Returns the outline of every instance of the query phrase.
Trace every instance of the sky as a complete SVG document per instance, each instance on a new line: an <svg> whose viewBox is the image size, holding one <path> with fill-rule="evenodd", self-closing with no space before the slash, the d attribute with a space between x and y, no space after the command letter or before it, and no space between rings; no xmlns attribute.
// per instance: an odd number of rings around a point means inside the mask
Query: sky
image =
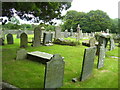
<svg viewBox="0 0 120 90"><path fill-rule="evenodd" d="M79 12L86 12L86 13L92 10L98 10L98 9L103 11L107 13L109 16L109 17L115 19L113 18L118 18L118 3L120 0L73 0L72 2L72 6L66 11L71 10L75 10ZM66 12L65 10L62 14L64 15Z"/></svg>

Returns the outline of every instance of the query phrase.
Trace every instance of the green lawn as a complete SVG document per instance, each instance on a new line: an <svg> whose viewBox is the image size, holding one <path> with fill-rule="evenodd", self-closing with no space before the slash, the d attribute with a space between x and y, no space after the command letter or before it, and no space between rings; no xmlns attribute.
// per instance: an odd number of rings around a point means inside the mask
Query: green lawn
<svg viewBox="0 0 120 90"><path fill-rule="evenodd" d="M71 46L57 45L49 46L31 47L29 43L29 47L25 49L29 52L34 51L40 51L52 54L59 54L63 57L64 57L65 64L64 77L64 85L60 88L118 88L118 60L119 59L110 57L110 56L114 56L118 57L118 47L117 47L112 51L107 51L105 60L104 67L98 70L97 67L97 63L98 59L97 55L95 58L94 67L92 75L86 80L82 82L79 82L73 83L71 80L76 77L80 77L82 66L83 57L84 53L84 49L89 47L80 45L78 46ZM7 82L16 86L20 88L43 88L44 78L44 73L45 67L43 64L36 62L31 61L26 59L24 60L15 60L16 55L16 51L21 48L19 48L19 39L16 39L16 36L14 35L15 44L11 45L7 45L2 46L2 79ZM29 38L30 41L34 35L30 35Z"/></svg>

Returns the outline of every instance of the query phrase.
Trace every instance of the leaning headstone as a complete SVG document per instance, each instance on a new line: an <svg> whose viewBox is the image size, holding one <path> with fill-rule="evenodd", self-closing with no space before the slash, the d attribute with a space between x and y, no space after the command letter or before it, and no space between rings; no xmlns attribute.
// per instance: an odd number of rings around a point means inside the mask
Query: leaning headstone
<svg viewBox="0 0 120 90"><path fill-rule="evenodd" d="M110 38L110 50L111 50L115 49L115 45L114 40L113 38Z"/></svg>
<svg viewBox="0 0 120 90"><path fill-rule="evenodd" d="M45 32L43 36L43 45L45 45L49 43L53 43L52 42L53 33L47 32Z"/></svg>
<svg viewBox="0 0 120 90"><path fill-rule="evenodd" d="M6 37L7 37L7 44L13 44L14 43L13 39L13 35L9 33Z"/></svg>
<svg viewBox="0 0 120 90"><path fill-rule="evenodd" d="M60 88L63 84L64 72L64 68L65 62L64 62L62 57L59 55L57 54L53 56L49 62L48 61L45 69L44 87L45 88Z"/></svg>
<svg viewBox="0 0 120 90"><path fill-rule="evenodd" d="M105 49L104 45L100 46L98 48L98 62L97 67L98 69L103 67L104 65L105 53Z"/></svg>
<svg viewBox="0 0 120 90"><path fill-rule="evenodd" d="M81 74L80 81L83 81L87 79L92 73L94 62L95 55L96 51L96 47L91 47L86 49L85 49L83 61L82 70Z"/></svg>
<svg viewBox="0 0 120 90"><path fill-rule="evenodd" d="M91 47L95 46L95 38L91 38L89 41L90 48Z"/></svg>
<svg viewBox="0 0 120 90"><path fill-rule="evenodd" d="M17 51L17 55L16 60L22 60L26 58L27 56L27 51L25 49L21 49Z"/></svg>
<svg viewBox="0 0 120 90"><path fill-rule="evenodd" d="M34 30L34 36L33 47L36 47L41 45L41 38L42 32L40 27L36 27Z"/></svg>
<svg viewBox="0 0 120 90"><path fill-rule="evenodd" d="M28 37L26 33L22 33L20 36L20 47L22 48L26 48L28 43Z"/></svg>
<svg viewBox="0 0 120 90"><path fill-rule="evenodd" d="M55 39L61 38L61 27L57 26L55 32Z"/></svg>

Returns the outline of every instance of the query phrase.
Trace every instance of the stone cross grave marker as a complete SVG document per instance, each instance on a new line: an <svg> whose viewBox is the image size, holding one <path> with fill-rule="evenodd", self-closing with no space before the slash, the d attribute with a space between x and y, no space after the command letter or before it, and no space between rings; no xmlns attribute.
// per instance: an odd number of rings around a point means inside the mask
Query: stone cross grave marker
<svg viewBox="0 0 120 90"><path fill-rule="evenodd" d="M25 49L21 49L17 51L17 55L16 60L21 60L26 58L27 56L27 51Z"/></svg>
<svg viewBox="0 0 120 90"><path fill-rule="evenodd" d="M55 33L55 37L56 39L61 38L61 27L57 26L59 27L56 27Z"/></svg>
<svg viewBox="0 0 120 90"><path fill-rule="evenodd" d="M22 48L26 48L28 43L28 37L26 33L22 33L20 36L20 47Z"/></svg>
<svg viewBox="0 0 120 90"><path fill-rule="evenodd" d="M10 34L7 34L6 38L7 36L7 44L14 44L13 35L9 33Z"/></svg>
<svg viewBox="0 0 120 90"><path fill-rule="evenodd" d="M89 41L90 48L91 47L95 46L95 38L91 38Z"/></svg>
<svg viewBox="0 0 120 90"><path fill-rule="evenodd" d="M84 54L83 62L81 75L80 80L80 81L84 81L85 80L91 75L93 68L95 55L96 51L96 47L94 47L96 46L85 49Z"/></svg>
<svg viewBox="0 0 120 90"><path fill-rule="evenodd" d="M34 36L33 47L36 47L41 45L41 38L42 32L40 28L41 27L36 27L34 30Z"/></svg>
<svg viewBox="0 0 120 90"><path fill-rule="evenodd" d="M104 45L100 46L98 48L98 62L97 67L98 69L103 67L104 65L105 52L106 52Z"/></svg>
<svg viewBox="0 0 120 90"><path fill-rule="evenodd" d="M52 43L52 41L53 33L47 32L49 33L45 32L43 36L43 45L47 44L48 43Z"/></svg>
<svg viewBox="0 0 120 90"><path fill-rule="evenodd" d="M57 54L53 55L53 56L49 62L48 61L46 67L45 71L44 84L44 88L60 88L63 84L64 71L64 67L65 63L63 60L63 59L60 55Z"/></svg>

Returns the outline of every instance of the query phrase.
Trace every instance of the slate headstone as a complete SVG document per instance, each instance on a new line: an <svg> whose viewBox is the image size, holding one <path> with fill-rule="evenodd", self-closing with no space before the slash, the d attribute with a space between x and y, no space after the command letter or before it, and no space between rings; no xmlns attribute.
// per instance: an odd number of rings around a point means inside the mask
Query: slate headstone
<svg viewBox="0 0 120 90"><path fill-rule="evenodd" d="M105 53L106 50L105 49L104 45L102 45L98 47L98 62L97 67L98 69L103 67L104 65Z"/></svg>
<svg viewBox="0 0 120 90"><path fill-rule="evenodd" d="M22 48L26 48L28 43L28 37L26 33L22 33L20 36L20 47Z"/></svg>
<svg viewBox="0 0 120 90"><path fill-rule="evenodd" d="M42 32L40 27L36 27L34 30L34 36L33 47L36 47L41 45L41 38Z"/></svg>
<svg viewBox="0 0 120 90"><path fill-rule="evenodd" d="M22 60L26 58L27 56L27 51L25 49L21 49L17 51L17 55L16 60Z"/></svg>
<svg viewBox="0 0 120 90"><path fill-rule="evenodd" d="M57 54L53 56L49 62L48 61L46 67L45 71L44 86L44 88L60 88L63 84L64 72L64 68L65 62L64 62L62 57L59 55Z"/></svg>
<svg viewBox="0 0 120 90"><path fill-rule="evenodd" d="M7 36L7 44L14 44L13 35L9 33L10 34L7 34L6 38Z"/></svg>
<svg viewBox="0 0 120 90"><path fill-rule="evenodd" d="M43 36L43 43L44 45L48 43L52 43L52 41L53 33L47 32L49 33L45 32Z"/></svg>
<svg viewBox="0 0 120 90"><path fill-rule="evenodd" d="M95 55L96 51L96 47L91 47L86 49L85 48L83 62L82 66L82 70L80 78L80 81L83 81L87 79L92 73L94 62Z"/></svg>

